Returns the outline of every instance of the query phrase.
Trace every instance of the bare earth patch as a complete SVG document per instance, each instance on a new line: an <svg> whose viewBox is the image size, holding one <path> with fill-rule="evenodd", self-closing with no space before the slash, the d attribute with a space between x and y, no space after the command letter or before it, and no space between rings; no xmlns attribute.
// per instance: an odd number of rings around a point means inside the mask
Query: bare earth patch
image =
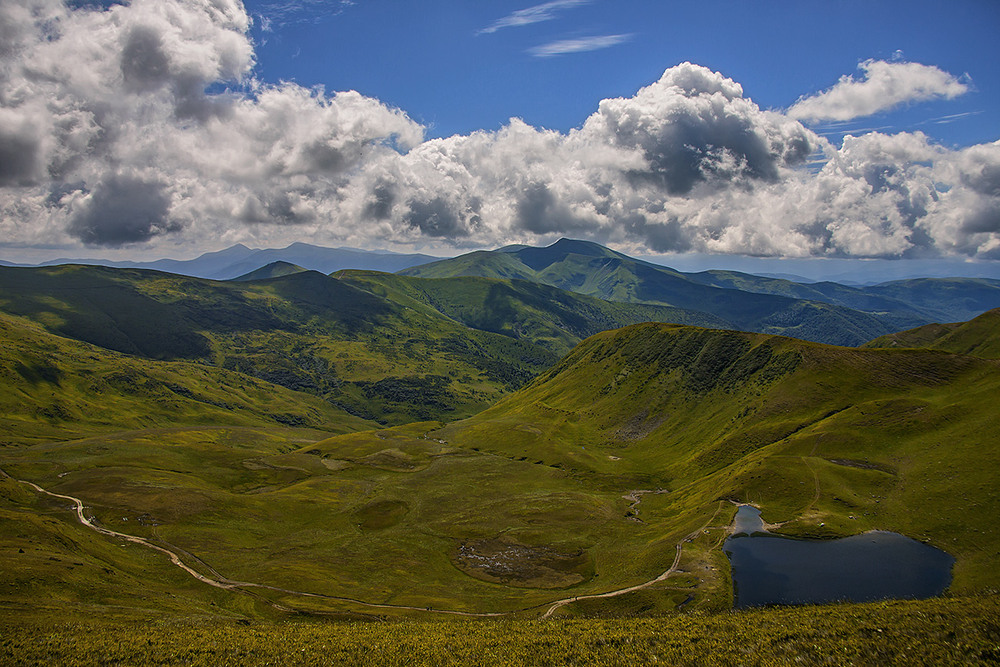
<svg viewBox="0 0 1000 667"><path fill-rule="evenodd" d="M470 576L481 580L524 588L563 588L577 584L592 576L592 567L587 551L561 552L549 547L528 546L503 538L488 538L463 542L453 553L452 560L459 569Z"/></svg>

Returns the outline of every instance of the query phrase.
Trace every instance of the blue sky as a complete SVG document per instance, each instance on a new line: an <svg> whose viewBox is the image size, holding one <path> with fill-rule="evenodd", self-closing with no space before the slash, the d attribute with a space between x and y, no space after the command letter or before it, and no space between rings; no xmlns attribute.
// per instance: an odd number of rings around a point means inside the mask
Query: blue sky
<svg viewBox="0 0 1000 667"><path fill-rule="evenodd" d="M565 131L582 124L603 98L629 96L658 78L666 68L686 60L710 68L742 84L746 94L763 108L788 108L800 97L831 87L841 76L855 74L860 61L901 59L933 65L957 76L969 75L974 89L959 99L928 101L844 125L822 124L821 132L863 131L868 128L920 130L949 145L966 145L1000 139L1000 60L994 56L1000 27L1000 3L990 0L943 3L939 1L875 2L848 1L686 2L595 0L553 8L545 21L481 32L516 11L546 3L514 2L356 0L355 4L254 0L245 4L256 21L251 33L258 44L258 72L265 81L293 80L307 86L322 84L329 90L355 90L400 108L428 127L428 137L497 129L515 116L533 125ZM616 35L622 40L613 46L549 57L534 55L532 50L555 42Z"/></svg>
<svg viewBox="0 0 1000 667"><path fill-rule="evenodd" d="M994 43L1000 31L1000 3L994 0L862 2L853 0L684 3L634 0L461 1L319 0L20 0L0 7L0 260L35 261L68 256L122 259L183 258L241 243L254 247L282 247L294 242L447 255L515 243L548 244L563 236L593 240L634 255L670 257L677 265L735 265L766 270L775 261L837 265L856 261L869 272L877 265L964 267L995 272L1000 258L1000 68Z"/></svg>

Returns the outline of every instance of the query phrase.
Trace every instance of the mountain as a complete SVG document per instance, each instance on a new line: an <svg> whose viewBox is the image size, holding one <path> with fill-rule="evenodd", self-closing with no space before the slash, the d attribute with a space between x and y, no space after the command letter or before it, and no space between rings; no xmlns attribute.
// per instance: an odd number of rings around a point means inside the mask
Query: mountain
<svg viewBox="0 0 1000 667"><path fill-rule="evenodd" d="M952 591L996 585L995 553L1000 546L1000 529L992 519L1000 509L996 457L1000 455L1000 425L995 416L995 400L1000 391L1000 368L995 361L932 350L849 349L766 335L659 324L641 324L596 335L584 341L550 371L486 411L435 432L433 436L452 445L514 460L536 461L582 478L604 479L611 486L666 490L647 511L693 525L721 500L755 503L786 534L831 537L875 529L894 530L941 547L957 558Z"/></svg>
<svg viewBox="0 0 1000 667"><path fill-rule="evenodd" d="M375 426L313 396L220 368L196 363L154 361L112 352L101 347L51 334L35 323L0 312L0 335L5 343L0 348L0 366L4 369L4 380L0 385L0 437L5 445L81 437L126 430L203 425L241 427L274 427L291 425L335 432L368 428Z"/></svg>
<svg viewBox="0 0 1000 667"><path fill-rule="evenodd" d="M864 347L873 348L922 348L939 350L991 359L1000 359L1000 309L993 309L967 322L940 324L936 323L881 337L867 343Z"/></svg>
<svg viewBox="0 0 1000 667"><path fill-rule="evenodd" d="M832 282L800 283L785 279L728 271L682 272L626 256L591 242L563 239L545 248L513 246L490 252L477 252L400 271L402 275L436 278L476 275L530 280L614 301L654 303L709 313L728 322L728 328L786 335L819 342L849 345L864 344L866 332L891 332L939 320L950 321L969 318L1000 304L1000 281L974 278L932 279L893 282L869 287L853 287Z"/></svg>
<svg viewBox="0 0 1000 667"><path fill-rule="evenodd" d="M576 338L619 321L700 316L665 306L603 301L538 283L494 278L425 279L360 271L294 273L252 281L215 281L133 269L65 266L33 269L0 268L0 368L6 379L0 392L0 495L0 607L46 620L104 613L260 619L299 613L353 619L457 612L538 616L556 601L633 589L623 595L575 600L558 614L663 616L680 608L701 612L729 609L733 591L721 546L738 502L752 502L786 535L828 537L890 529L943 548L957 558L951 594L997 588L996 556L1000 542L995 401L1000 385L998 361L938 350L844 348L772 335L647 322L595 333L559 356ZM200 582L156 551L81 527L66 497L76 498L101 529L142 537L200 573ZM987 319L969 325L968 338L997 338ZM62 496L47 496L16 480L29 481ZM635 589L660 577L673 564L671 580ZM371 419L395 427L367 430Z"/></svg>
<svg viewBox="0 0 1000 667"><path fill-rule="evenodd" d="M558 353L535 341L470 328L431 309L417 310L312 270L255 281L214 281L145 270L66 265L36 268L0 268L0 310L37 321L51 332L126 354L159 360L190 360L244 373L294 390L310 392L358 416L395 424L435 417L457 418L479 411L558 361Z"/></svg>
<svg viewBox="0 0 1000 667"><path fill-rule="evenodd" d="M1000 300L1000 281L983 278L927 278L896 281L863 287L853 287L833 282L815 282L806 284L728 271L709 271L695 274L685 274L691 279L704 284L755 292L781 295L824 302L869 312L908 312L929 320L951 321L968 319L996 306Z"/></svg>
<svg viewBox="0 0 1000 667"><path fill-rule="evenodd" d="M878 335L927 322L919 314L900 308L885 312L867 312L842 305L795 295L796 289L807 290L806 286L774 279L760 279L768 283L796 286L784 295L711 284L716 278L703 276L700 280L665 267L633 259L594 243L563 239L546 248L514 247L488 253L474 253L449 260L443 260L401 271L402 275L437 278L459 275L509 276L541 283L612 301L666 305L706 313L723 320L728 328L790 335L809 340L848 345L860 344Z"/></svg>
<svg viewBox="0 0 1000 667"><path fill-rule="evenodd" d="M248 281L261 280L289 275L309 270L300 266L282 261L276 261L247 273L232 279L235 281Z"/></svg>
<svg viewBox="0 0 1000 667"><path fill-rule="evenodd" d="M210 273L206 272L202 277L218 279L228 279L244 274L273 262L282 261L327 274L344 269L357 269L392 272L439 259L428 255L418 254L402 254L341 248L326 248L303 243L294 243L285 248L257 250L242 260L216 269ZM175 269L174 273L185 273Z"/></svg>
<svg viewBox="0 0 1000 667"><path fill-rule="evenodd" d="M347 269L330 276L278 263L236 281L214 281L145 270L66 265L55 267L0 269L0 310L37 321L52 333L146 359L196 361L237 371L296 390L309 392L362 417L396 424L417 419L463 417L485 408L551 366L581 340L600 331L646 321L675 322L721 327L728 323L705 313L658 305L610 302L531 282L481 278L425 279Z"/></svg>
<svg viewBox="0 0 1000 667"><path fill-rule="evenodd" d="M429 279L374 272L344 271L334 275L340 280L398 304L442 315L471 328L535 342L562 357L584 338L605 330L646 321L694 324L704 326L724 326L726 322L705 313L664 306L611 302L528 281L470 277Z"/></svg>
<svg viewBox="0 0 1000 667"><path fill-rule="evenodd" d="M192 260L163 259L149 262L117 261L94 259L58 259L45 262L38 266L51 266L71 264L92 265L120 268L148 269L181 275L222 280L235 279L275 262L283 262L300 266L307 269L327 273L343 269L362 269L392 272L439 259L439 258L421 254L401 254L382 251L370 251L342 248L328 248L302 243L294 243L285 248L277 249L250 249L240 243L220 251L206 253ZM13 265L0 261L0 265Z"/></svg>

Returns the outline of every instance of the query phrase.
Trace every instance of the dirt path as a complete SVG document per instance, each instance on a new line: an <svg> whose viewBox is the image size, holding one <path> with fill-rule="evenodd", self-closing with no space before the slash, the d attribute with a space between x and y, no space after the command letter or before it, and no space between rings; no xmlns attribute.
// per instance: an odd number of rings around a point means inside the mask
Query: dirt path
<svg viewBox="0 0 1000 667"><path fill-rule="evenodd" d="M582 595L556 601L550 605L546 612L540 617L546 619L561 607L579 600L607 598L618 596L643 589L665 580L677 571L681 557L683 544L693 539L709 526L714 520L725 503L721 501L713 514L705 524L690 533L675 545L675 556L670 568L655 578L640 584L600 594Z"/></svg>
<svg viewBox="0 0 1000 667"><path fill-rule="evenodd" d="M720 502L714 513L705 524L684 537L675 547L675 556L670 568L652 580L629 587L599 594L583 595L506 612L470 612L404 605L367 602L353 598L292 590L258 583L232 580L222 575L199 558L177 547L171 549L160 546L144 538L123 533L96 525L85 513L83 500L72 496L51 492L32 482L13 478L0 469L0 475L31 487L39 493L72 502L79 522L100 534L134 543L166 555L172 563L199 581L217 588L249 593L248 589L263 589L295 596L315 598L344 602L377 609L408 610L447 615L484 618L501 617L541 607L549 606L541 618L546 619L561 607L578 600L608 598L643 589L665 580L676 572L681 558L683 544L693 539L713 522L724 503ZM182 552L211 572L216 578L205 576L185 563L178 552ZM283 611L296 611L266 599L268 604Z"/></svg>
<svg viewBox="0 0 1000 667"><path fill-rule="evenodd" d="M639 516L639 505L642 500L642 496L648 494L665 494L669 492L663 489L651 490L639 489L641 490L633 490L622 496L622 498L629 502L629 509L630 515L627 516L628 519L639 523L645 523Z"/></svg>
<svg viewBox="0 0 1000 667"><path fill-rule="evenodd" d="M0 475L26 485L43 494L73 502L76 515L81 524L103 535L123 540L149 548L167 556L173 564L180 568L199 581L214 587L229 590L240 590L248 588L264 589L296 596L318 598L346 602L372 608L410 610L469 617L496 617L505 616L516 612L469 612L404 605L373 603L346 597L299 591L256 583L232 580L220 574L213 568L197 557L179 548L175 551L158 545L144 538L126 534L96 525L85 513L83 501L75 497L49 491L32 482L13 478L0 469ZM217 578L205 576L183 562L177 551L182 551L214 574ZM270 601L267 602L273 606L284 611L296 611Z"/></svg>

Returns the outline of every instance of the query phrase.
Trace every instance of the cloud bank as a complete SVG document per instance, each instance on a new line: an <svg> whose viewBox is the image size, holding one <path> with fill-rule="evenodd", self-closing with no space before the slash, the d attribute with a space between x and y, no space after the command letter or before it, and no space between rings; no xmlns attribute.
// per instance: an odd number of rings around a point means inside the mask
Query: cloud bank
<svg viewBox="0 0 1000 667"><path fill-rule="evenodd" d="M951 255L1000 259L1000 142L949 151L918 133L861 135L834 146L802 124L804 99L787 112L760 109L734 80L695 64L680 63L631 97L602 100L583 126L565 133L533 127L515 118L499 130L424 141L424 129L401 111L352 91L329 93L292 84L264 85L250 77L255 58L246 11L238 0L143 0L102 8L51 0L0 3L0 233L6 244L209 250L237 242L276 247L299 239L327 245L446 248L492 247L510 243L545 243L564 235L597 240L632 251L733 253L763 256L924 257ZM900 99L913 100L929 88L915 78ZM869 65L867 81L877 80L877 66ZM538 5L552 12L568 3ZM953 90L948 80L933 90Z"/></svg>

